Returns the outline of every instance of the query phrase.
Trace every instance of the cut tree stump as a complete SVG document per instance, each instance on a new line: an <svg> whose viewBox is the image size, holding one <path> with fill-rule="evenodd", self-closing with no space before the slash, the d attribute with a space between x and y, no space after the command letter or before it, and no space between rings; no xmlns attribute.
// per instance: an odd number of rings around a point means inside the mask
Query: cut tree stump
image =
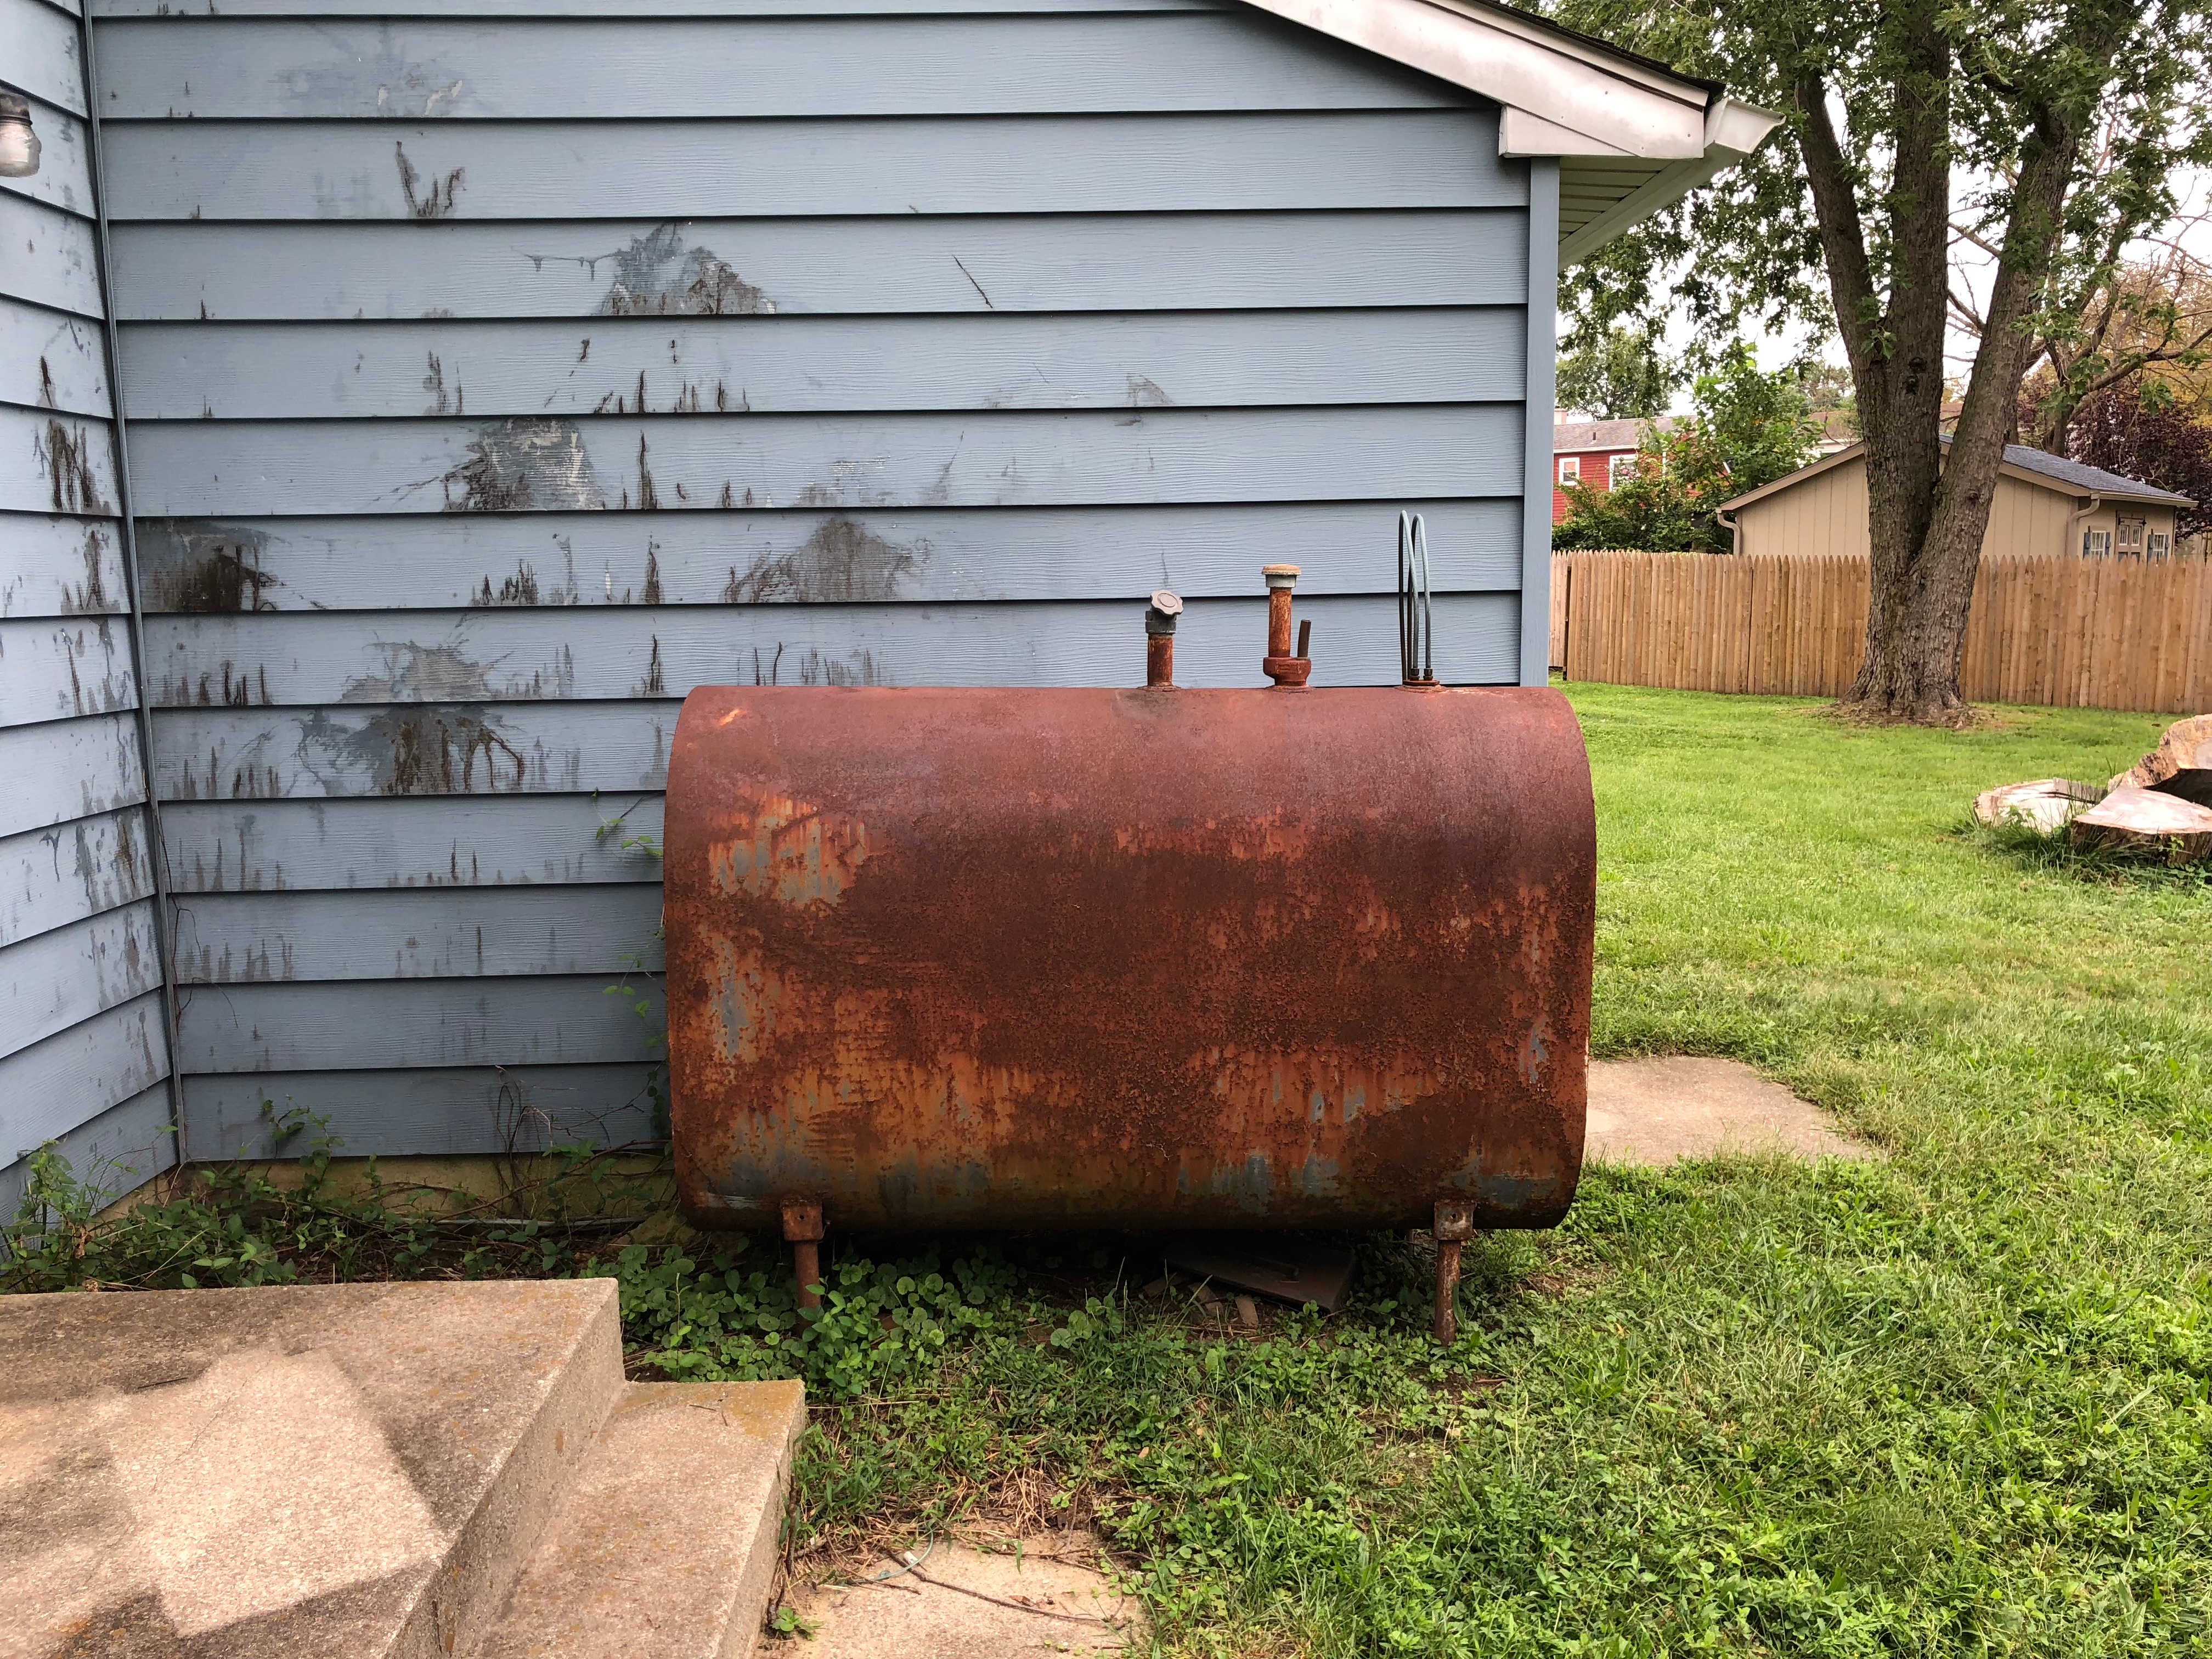
<svg viewBox="0 0 2212 1659"><path fill-rule="evenodd" d="M2171 862L2182 863L2212 858L2212 810L2172 794L2133 786L2115 788L2101 803L2073 818L2069 833L2074 844L2079 848L2102 847L2165 855Z"/></svg>
<svg viewBox="0 0 2212 1659"><path fill-rule="evenodd" d="M2154 790L2212 809L2212 713L2179 720L2167 727L2158 745L2132 769L2112 779L2112 789L2128 787Z"/></svg>
<svg viewBox="0 0 2212 1659"><path fill-rule="evenodd" d="M1978 796L1973 807L1977 820L1990 826L2014 821L2046 834L2062 829L2075 815L2102 799L2106 791L2096 786L2062 778L2051 778L2014 784L1989 790Z"/></svg>

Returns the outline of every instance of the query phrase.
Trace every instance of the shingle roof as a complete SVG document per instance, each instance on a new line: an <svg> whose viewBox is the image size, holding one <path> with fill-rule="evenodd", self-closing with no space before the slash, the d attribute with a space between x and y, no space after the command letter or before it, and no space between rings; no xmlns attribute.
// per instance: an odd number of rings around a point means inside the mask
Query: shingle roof
<svg viewBox="0 0 2212 1659"><path fill-rule="evenodd" d="M2038 474L2081 493L2129 496L2132 498L2185 507L2193 505L2191 499L2151 484L2024 446L2007 445L2004 456L2005 463L2016 468Z"/></svg>
<svg viewBox="0 0 2212 1659"><path fill-rule="evenodd" d="M1625 451L1638 449L1647 427L1663 434L1673 429L1673 417L1661 416L1589 422L1555 422L1553 453L1562 454L1607 450Z"/></svg>
<svg viewBox="0 0 2212 1659"><path fill-rule="evenodd" d="M2005 466L2048 480L2051 489L2070 495L2187 507L2197 505L2192 499L2137 480L2019 445L2007 445L2002 457ZM1790 488L1807 478L1860 457L1866 447L1862 440L1761 488L1721 503L1721 511L1731 511ZM1947 449L1953 441L1950 434L1942 434L1938 440Z"/></svg>

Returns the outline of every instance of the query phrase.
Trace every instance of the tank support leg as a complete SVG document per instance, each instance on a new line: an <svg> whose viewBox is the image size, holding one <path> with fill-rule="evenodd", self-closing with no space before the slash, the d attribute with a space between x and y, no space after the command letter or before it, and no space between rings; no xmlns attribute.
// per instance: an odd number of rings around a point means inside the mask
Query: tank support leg
<svg viewBox="0 0 2212 1659"><path fill-rule="evenodd" d="M1471 1207L1462 1200L1439 1200L1435 1206L1433 1235L1437 1244L1437 1269L1433 1337L1439 1345L1450 1346L1456 1338L1456 1303L1462 1246L1473 1232Z"/></svg>
<svg viewBox="0 0 2212 1659"><path fill-rule="evenodd" d="M781 1204L782 1232L785 1239L792 1243L799 1306L803 1309L819 1308L822 1300L817 1287L821 1281L819 1242L826 1232L821 1204L816 1200L787 1197Z"/></svg>

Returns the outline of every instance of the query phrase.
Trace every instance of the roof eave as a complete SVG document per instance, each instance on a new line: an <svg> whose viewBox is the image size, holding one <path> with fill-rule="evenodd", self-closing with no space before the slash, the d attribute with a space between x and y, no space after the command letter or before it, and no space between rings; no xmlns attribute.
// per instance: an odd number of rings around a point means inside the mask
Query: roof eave
<svg viewBox="0 0 2212 1659"><path fill-rule="evenodd" d="M1774 112L1722 95L1707 110L1705 146L1698 155L1673 161L1602 215L1562 238L1557 256L1562 267L1585 258L1616 237L1672 205L1749 155L1782 121Z"/></svg>
<svg viewBox="0 0 2212 1659"><path fill-rule="evenodd" d="M2194 500L2166 492L2094 489L2082 483L2063 480L2001 460L1999 474L2073 500L2093 499L2101 502L2124 502L2172 507L2178 511L2196 506ZM1863 439L1754 490L1720 503L1718 511L1731 512L1805 482L1812 477L1863 455L1866 442Z"/></svg>
<svg viewBox="0 0 2212 1659"><path fill-rule="evenodd" d="M2140 489L2101 488L2084 481L2062 479L2005 461L2000 463L2000 475L2075 500L2092 499L2101 502L2124 503L2172 507L2179 509L2195 506L2191 499L2147 487Z"/></svg>
<svg viewBox="0 0 2212 1659"><path fill-rule="evenodd" d="M1866 447L1863 439L1814 461L1760 488L1720 503L1717 510L1724 512L1734 511L1800 483L1816 475L1844 464L1862 455Z"/></svg>
<svg viewBox="0 0 2212 1659"><path fill-rule="evenodd" d="M1676 198L1754 148L1780 118L1727 98L1713 86L1490 0L1249 0L1249 3L1491 99L1502 106L1500 152L1510 156L1615 156L1663 162Z"/></svg>

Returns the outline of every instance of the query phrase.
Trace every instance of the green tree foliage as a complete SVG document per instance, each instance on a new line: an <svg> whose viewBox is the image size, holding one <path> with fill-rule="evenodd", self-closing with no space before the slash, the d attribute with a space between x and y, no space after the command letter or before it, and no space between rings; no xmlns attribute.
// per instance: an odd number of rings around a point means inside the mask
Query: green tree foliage
<svg viewBox="0 0 2212 1659"><path fill-rule="evenodd" d="M1557 400L1559 406L1603 419L1648 418L1664 413L1681 380L1681 366L1662 351L1656 331L1615 325L1562 353L1557 366Z"/></svg>
<svg viewBox="0 0 2212 1659"><path fill-rule="evenodd" d="M2016 400L2039 341L2073 337L2081 297L2112 283L2130 246L2178 214L2175 178L2212 160L2212 0L1554 0L1560 20L1703 76L1784 115L1783 129L1745 163L1566 273L1563 295L1586 338L1677 306L1708 338L1737 335L1747 320L1836 327L1853 374L1856 410L1867 442L1873 573L1866 652L1850 700L1871 714L1934 721L1954 717L1966 620L2003 445L2016 428ZM1953 250L1964 241L1984 250L1993 270L1972 311L1977 348L1948 463L1939 437Z"/></svg>
<svg viewBox="0 0 2212 1659"><path fill-rule="evenodd" d="M1715 517L1719 503L1795 471L1812 457L1821 428L1800 370L1761 373L1748 347L1736 342L1724 352L1717 368L1694 382L1694 414L1666 433L1647 429L1635 473L1609 489L1574 482L1565 485L1569 516L1554 528L1553 545L1561 549L1630 548L1650 550L1730 551L1731 534Z"/></svg>

